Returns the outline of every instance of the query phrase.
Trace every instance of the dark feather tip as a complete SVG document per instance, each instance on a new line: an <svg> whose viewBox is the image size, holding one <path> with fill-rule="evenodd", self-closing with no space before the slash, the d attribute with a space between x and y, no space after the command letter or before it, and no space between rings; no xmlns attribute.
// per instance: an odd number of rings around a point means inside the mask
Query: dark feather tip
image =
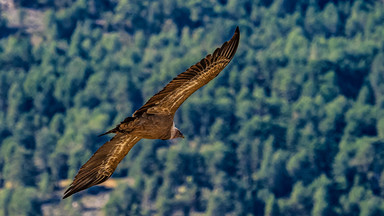
<svg viewBox="0 0 384 216"><path fill-rule="evenodd" d="M63 197L61 198L64 199L65 199L72 195L74 192L72 190L72 186L70 186L64 193Z"/></svg>
<svg viewBox="0 0 384 216"><path fill-rule="evenodd" d="M110 132L106 132L97 136L100 137L105 135L109 133Z"/></svg>

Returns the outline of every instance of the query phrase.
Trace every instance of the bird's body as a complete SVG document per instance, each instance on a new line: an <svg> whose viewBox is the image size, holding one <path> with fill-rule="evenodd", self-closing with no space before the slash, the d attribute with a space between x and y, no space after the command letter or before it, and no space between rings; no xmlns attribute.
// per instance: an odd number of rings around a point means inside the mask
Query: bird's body
<svg viewBox="0 0 384 216"><path fill-rule="evenodd" d="M113 129L101 135L104 135L110 133L119 133L132 134L139 137L147 139L161 139L165 140L167 139L171 139L172 135L172 131L174 128L174 123L173 121L174 115L168 114L154 114L142 113L141 115L133 117L129 117L127 118Z"/></svg>
<svg viewBox="0 0 384 216"><path fill-rule="evenodd" d="M120 162L134 145L141 139L161 139L166 140L185 136L176 128L173 120L175 113L182 103L193 93L218 75L228 64L234 56L236 52L240 37L239 27L237 27L235 33L231 39L223 44L220 48L216 49L212 55L210 54L184 72L178 75L159 92L152 97L130 117L128 117L114 128L102 135L113 133L117 134L113 138L98 149L95 153L80 169L70 187L65 191L63 199L75 193L106 181L112 174Z"/></svg>
<svg viewBox="0 0 384 216"><path fill-rule="evenodd" d="M174 123L173 120L174 117L172 115L154 114L150 114L144 113L139 119L138 124L133 132L133 133L142 138L149 139L160 139L164 140L171 139L172 131Z"/></svg>

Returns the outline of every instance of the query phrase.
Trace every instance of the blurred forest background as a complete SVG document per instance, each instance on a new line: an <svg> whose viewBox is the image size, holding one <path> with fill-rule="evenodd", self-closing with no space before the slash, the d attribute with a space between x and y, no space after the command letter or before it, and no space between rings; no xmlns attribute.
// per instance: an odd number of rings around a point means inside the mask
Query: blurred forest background
<svg viewBox="0 0 384 216"><path fill-rule="evenodd" d="M297 215L354 215L369 216L384 215L384 1L342 0L196 0L191 1L173 0L156 1L130 0L1 0L0 24L0 215L79 215L83 214L128 215ZM105 185L92 188L62 201L61 195L80 167L109 137L96 137L130 115L177 74L182 72L230 38L238 24L240 28L241 39L238 51L230 65L214 80L191 96L176 114L175 122L187 138L172 141L142 140L131 151L119 166L112 178Z"/></svg>

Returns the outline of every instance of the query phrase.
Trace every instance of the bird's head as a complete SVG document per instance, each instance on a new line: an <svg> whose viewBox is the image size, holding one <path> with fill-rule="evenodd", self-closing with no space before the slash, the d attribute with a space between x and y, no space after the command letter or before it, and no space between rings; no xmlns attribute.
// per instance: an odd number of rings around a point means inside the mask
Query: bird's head
<svg viewBox="0 0 384 216"><path fill-rule="evenodd" d="M171 131L171 137L170 139L180 138L184 138L184 136L178 128L174 127L173 127Z"/></svg>

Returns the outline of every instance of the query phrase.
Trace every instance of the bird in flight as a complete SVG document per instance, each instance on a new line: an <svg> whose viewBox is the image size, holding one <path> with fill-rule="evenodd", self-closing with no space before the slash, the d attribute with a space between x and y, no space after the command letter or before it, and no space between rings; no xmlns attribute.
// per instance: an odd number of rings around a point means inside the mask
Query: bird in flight
<svg viewBox="0 0 384 216"><path fill-rule="evenodd" d="M240 35L238 26L232 38L220 47L184 72L178 75L159 92L150 98L142 107L135 111L131 117L128 117L114 128L99 136L111 133L115 133L114 137L99 148L89 160L81 167L70 186L64 193L63 200L73 194L106 181L113 173L120 162L140 139L160 139L164 140L178 138L184 138L183 134L176 128L173 120L175 113L179 107L190 95L216 77L229 63L235 54L239 43Z"/></svg>

